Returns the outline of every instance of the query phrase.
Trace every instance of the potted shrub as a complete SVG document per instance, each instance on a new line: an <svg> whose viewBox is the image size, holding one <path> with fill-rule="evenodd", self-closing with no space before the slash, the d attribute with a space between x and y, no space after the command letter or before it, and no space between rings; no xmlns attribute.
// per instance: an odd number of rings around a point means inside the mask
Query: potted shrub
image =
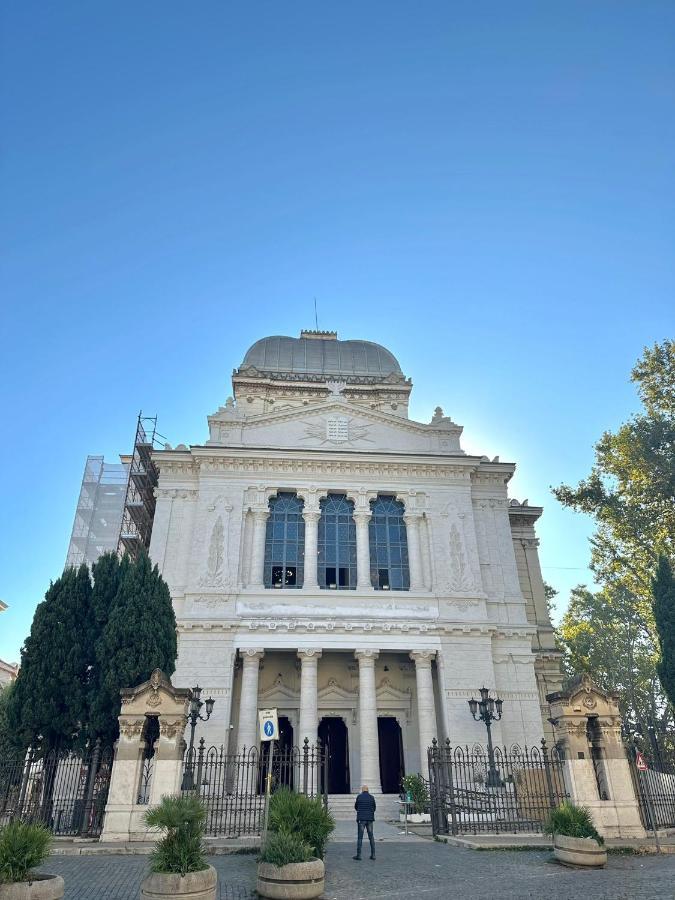
<svg viewBox="0 0 675 900"><path fill-rule="evenodd" d="M22 823L17 821L9 824L0 831L0 900L60 900L64 895L64 882L61 876L33 872L32 870L43 863L49 855L52 835L43 825Z"/></svg>
<svg viewBox="0 0 675 900"><path fill-rule="evenodd" d="M321 896L324 890L325 869L323 859L328 838L335 826L333 816L324 807L322 801L282 788L270 797L268 831L259 857L257 876L257 891L260 896L274 900L310 900Z"/></svg>
<svg viewBox="0 0 675 900"><path fill-rule="evenodd" d="M217 874L214 868L207 863L205 846L203 841L206 810L201 800L195 795L164 796L159 805L147 811L145 815L145 822L148 827L162 829L166 834L155 844L150 861L151 874L142 883L140 898L152 898L156 900L166 900L183 897L193 900L216 900Z"/></svg>
<svg viewBox="0 0 675 900"><path fill-rule="evenodd" d="M546 832L553 835L554 849L554 858L566 865L590 867L603 867L607 861L607 854L603 840L594 826L590 811L585 807L565 802L551 812L545 827Z"/></svg>
<svg viewBox="0 0 675 900"><path fill-rule="evenodd" d="M430 813L428 812L430 800L428 789L423 777L419 774L411 774L404 777L401 782L403 795L406 800L409 798L410 805L408 807L408 822L414 824L427 823L431 821ZM400 820L405 821L405 813L400 813Z"/></svg>

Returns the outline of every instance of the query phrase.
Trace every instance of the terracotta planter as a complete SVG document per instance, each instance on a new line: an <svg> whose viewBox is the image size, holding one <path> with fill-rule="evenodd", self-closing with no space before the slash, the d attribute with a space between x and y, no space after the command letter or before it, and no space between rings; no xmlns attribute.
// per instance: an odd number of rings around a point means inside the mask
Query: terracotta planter
<svg viewBox="0 0 675 900"><path fill-rule="evenodd" d="M0 900L61 900L64 896L64 881L61 876L45 874L35 874L32 881L0 884Z"/></svg>
<svg viewBox="0 0 675 900"><path fill-rule="evenodd" d="M257 891L260 896L274 900L309 900L320 897L324 890L324 878L325 870L323 860L315 859L308 862L288 864L280 867L270 863L258 863Z"/></svg>
<svg viewBox="0 0 675 900"><path fill-rule="evenodd" d="M567 865L585 867L603 867L607 861L607 850L593 838L577 838L554 834L554 857L559 861Z"/></svg>
<svg viewBox="0 0 675 900"><path fill-rule="evenodd" d="M175 900L175 898L185 898L185 900L216 900L217 880L217 873L213 867L209 866L208 868L197 872L189 873L184 876L177 874L167 874L153 873L142 882L140 897L150 900Z"/></svg>

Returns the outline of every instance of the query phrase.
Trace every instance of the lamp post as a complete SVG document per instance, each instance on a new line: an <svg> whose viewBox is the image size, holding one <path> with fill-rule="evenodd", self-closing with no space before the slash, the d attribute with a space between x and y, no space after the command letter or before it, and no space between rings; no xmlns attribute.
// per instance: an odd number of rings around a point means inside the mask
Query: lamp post
<svg viewBox="0 0 675 900"><path fill-rule="evenodd" d="M503 702L500 698L495 699L489 696L489 690L483 686L480 690L480 701L472 697L468 702L474 720L484 722L487 730L487 745L489 766L486 784L489 787L502 787L503 783L495 764L491 732L491 722L502 719L502 710Z"/></svg>
<svg viewBox="0 0 675 900"><path fill-rule="evenodd" d="M203 721L208 721L213 711L215 700L210 697L205 701L201 701L201 689L198 685L191 689L191 697L188 718L191 730L187 762L184 772L181 790L193 790L195 786L194 779L194 742L196 725L198 720ZM201 716L201 710L204 705L206 712L205 716Z"/></svg>

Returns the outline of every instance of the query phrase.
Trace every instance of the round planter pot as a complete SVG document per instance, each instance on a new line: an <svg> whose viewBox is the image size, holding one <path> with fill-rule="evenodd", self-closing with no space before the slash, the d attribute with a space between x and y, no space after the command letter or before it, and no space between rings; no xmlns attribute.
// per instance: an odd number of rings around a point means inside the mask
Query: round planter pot
<svg viewBox="0 0 675 900"><path fill-rule="evenodd" d="M217 880L217 872L211 865L208 868L197 872L189 873L185 875L153 873L142 882L140 897L155 900L175 900L175 898L186 898L186 900L216 900Z"/></svg>
<svg viewBox="0 0 675 900"><path fill-rule="evenodd" d="M585 867L603 867L607 861L607 850L593 838L577 838L554 834L554 858L565 865Z"/></svg>
<svg viewBox="0 0 675 900"><path fill-rule="evenodd" d="M294 863L279 867L270 863L258 863L257 891L260 896L274 900L309 900L320 897L324 890L324 878L325 870L323 860L315 859L308 862L300 863Z"/></svg>
<svg viewBox="0 0 675 900"><path fill-rule="evenodd" d="M62 877L57 875L40 874L33 876L34 880L29 882L21 882L0 884L0 900L61 900L64 896L64 881Z"/></svg>

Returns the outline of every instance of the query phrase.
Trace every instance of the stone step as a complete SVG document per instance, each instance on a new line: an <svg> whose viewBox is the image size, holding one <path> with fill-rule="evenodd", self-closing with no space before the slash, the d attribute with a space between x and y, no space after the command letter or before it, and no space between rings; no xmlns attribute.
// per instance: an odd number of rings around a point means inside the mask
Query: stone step
<svg viewBox="0 0 675 900"><path fill-rule="evenodd" d="M355 819L354 801L357 795L328 795L328 806L337 821L342 821ZM376 818L382 820L397 820L399 810L398 795L392 794L373 794L377 805Z"/></svg>

